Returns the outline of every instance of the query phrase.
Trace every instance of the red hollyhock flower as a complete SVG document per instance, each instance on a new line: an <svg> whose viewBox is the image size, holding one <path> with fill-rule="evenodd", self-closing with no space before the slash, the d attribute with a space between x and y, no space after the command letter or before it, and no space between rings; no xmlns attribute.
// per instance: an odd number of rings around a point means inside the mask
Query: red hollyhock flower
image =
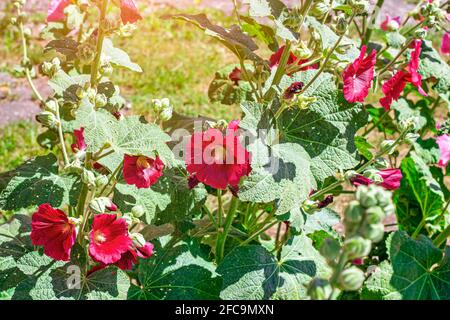
<svg viewBox="0 0 450 320"><path fill-rule="evenodd" d="M148 242L142 247L137 247L133 249L130 249L122 255L120 260L115 263L114 264L118 267L123 270L130 270L137 261L137 257L139 257L145 259L150 258L153 254L154 245L149 242Z"/></svg>
<svg viewBox="0 0 450 320"><path fill-rule="evenodd" d="M293 99L296 94L300 93L304 86L304 83L302 82L294 82L286 89L283 95L283 98L287 100L289 100Z"/></svg>
<svg viewBox="0 0 450 320"><path fill-rule="evenodd" d="M409 78L408 74L400 70L389 80L382 85L382 91L385 96L380 99L380 103L386 111L390 109L392 102L398 100L405 87L407 83Z"/></svg>
<svg viewBox="0 0 450 320"><path fill-rule="evenodd" d="M229 79L234 82L235 85L238 85L239 81L242 80L242 74L241 69L240 69L237 67L235 67L229 75Z"/></svg>
<svg viewBox="0 0 450 320"><path fill-rule="evenodd" d="M383 178L383 182L379 184L379 185L388 190L395 190L399 188L400 186L401 181L402 177L402 174L400 169L383 169L378 172L379 175Z"/></svg>
<svg viewBox="0 0 450 320"><path fill-rule="evenodd" d="M106 210L107 209L110 211L117 211L118 208L117 205L110 200L110 203L106 206Z"/></svg>
<svg viewBox="0 0 450 320"><path fill-rule="evenodd" d="M71 4L71 0L52 0L49 5L48 9L47 22L55 22L64 21L65 19L65 15L64 10L67 6Z"/></svg>
<svg viewBox="0 0 450 320"><path fill-rule="evenodd" d="M187 171L199 181L207 185L217 189L226 189L228 185L234 186L238 185L242 176L246 176L251 172L250 159L250 154L241 143L236 133L236 123L232 123L232 128L227 130L225 136L220 130L211 128L204 132L197 132L193 134L186 147L186 154L185 159Z"/></svg>
<svg viewBox="0 0 450 320"><path fill-rule="evenodd" d="M319 209L321 209L326 207L332 203L334 199L333 195L329 195L325 197L324 200L318 202L317 207Z"/></svg>
<svg viewBox="0 0 450 320"><path fill-rule="evenodd" d="M343 73L344 87L344 96L347 101L351 103L360 102L364 102L372 83L374 76L374 69L376 62L377 51L373 50L367 57L364 57L367 49L364 45L361 49L360 56L351 64L347 66Z"/></svg>
<svg viewBox="0 0 450 320"><path fill-rule="evenodd" d="M281 46L274 54L272 54L269 60L269 67L272 68L279 65L285 46ZM287 66L297 63L297 65L301 65L309 61L307 60L309 59L298 59L291 51L287 62ZM302 71L313 69L317 69L317 64L314 65L305 67L299 70Z"/></svg>
<svg viewBox="0 0 450 320"><path fill-rule="evenodd" d="M367 186L373 184L374 182L374 181L362 175L355 175L354 177L350 178L350 182L355 186L359 186L363 185Z"/></svg>
<svg viewBox="0 0 450 320"><path fill-rule="evenodd" d="M120 260L123 254L127 252L131 248L133 243L128 233L128 226L125 220L126 219L118 218L116 214L99 214L94 216L92 231L90 233L89 255L96 261L105 264L111 264Z"/></svg>
<svg viewBox="0 0 450 320"><path fill-rule="evenodd" d="M158 156L154 159L149 158L145 156L131 156L125 154L124 161L123 176L127 184L134 185L139 188L148 188L157 182L159 178L163 175L164 164Z"/></svg>
<svg viewBox="0 0 450 320"><path fill-rule="evenodd" d="M71 145L72 151L74 152L81 151L85 151L87 147L84 137L84 128L79 128L81 129L75 129L74 132L75 139L75 143Z"/></svg>
<svg viewBox="0 0 450 320"><path fill-rule="evenodd" d="M48 256L56 260L69 261L71 249L75 242L76 238L76 234L75 225L71 222L63 211L54 208L49 204L43 204L38 207L38 211L32 215L32 222L31 226L32 230L30 235L33 246L44 246L44 253Z"/></svg>
<svg viewBox="0 0 450 320"><path fill-rule="evenodd" d="M136 252L139 257L146 259L146 258L150 258L153 254L154 246L150 242L146 242L144 246L142 247L136 247Z"/></svg>
<svg viewBox="0 0 450 320"><path fill-rule="evenodd" d="M125 24L130 23L134 23L141 19L142 19L142 17L139 12L137 7L133 0L121 0L120 2L121 18L123 23Z"/></svg>
<svg viewBox="0 0 450 320"><path fill-rule="evenodd" d="M415 40L414 43L414 49L411 54L411 59L408 66L408 70L410 75L410 79L409 80L413 85L417 87L420 94L424 96L428 96L427 95L421 86L422 81L422 77L419 73L418 71L419 67L419 62L421 51L422 40Z"/></svg>
<svg viewBox="0 0 450 320"><path fill-rule="evenodd" d="M442 39L441 48L441 52L446 55L449 55L450 53L450 33L446 32L443 37Z"/></svg>

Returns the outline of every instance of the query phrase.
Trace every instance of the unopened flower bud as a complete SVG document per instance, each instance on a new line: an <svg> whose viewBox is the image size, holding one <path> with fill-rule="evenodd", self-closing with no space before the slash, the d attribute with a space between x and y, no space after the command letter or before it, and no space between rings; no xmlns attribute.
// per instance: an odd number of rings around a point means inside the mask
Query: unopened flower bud
<svg viewBox="0 0 450 320"><path fill-rule="evenodd" d="M371 248L371 241L363 238L359 236L356 236L345 241L344 244L344 252L346 253L349 260L352 260L365 257L369 255Z"/></svg>
<svg viewBox="0 0 450 320"><path fill-rule="evenodd" d="M365 276L363 271L356 267L350 267L342 272L339 277L339 283L344 290L349 291L355 291L361 288L362 285L365 279Z"/></svg>
<svg viewBox="0 0 450 320"><path fill-rule="evenodd" d="M345 211L344 216L346 222L355 223L357 223L361 221L363 216L365 212L364 208L362 207L358 201L354 200L350 202Z"/></svg>
<svg viewBox="0 0 450 320"><path fill-rule="evenodd" d="M78 46L77 54L77 57L82 65L88 65L90 64L94 61L96 53L95 54L95 49L90 43L86 42Z"/></svg>
<svg viewBox="0 0 450 320"><path fill-rule="evenodd" d="M102 94L97 94L95 98L95 105L97 108L101 108L105 106L108 102L108 97L107 99L106 95L101 93Z"/></svg>
<svg viewBox="0 0 450 320"><path fill-rule="evenodd" d="M427 30L424 28L420 28L418 29L414 32L415 38L423 40L427 37Z"/></svg>
<svg viewBox="0 0 450 320"><path fill-rule="evenodd" d="M337 16L336 27L336 33L339 35L344 35L347 30L348 25L346 16L342 14Z"/></svg>
<svg viewBox="0 0 450 320"><path fill-rule="evenodd" d="M122 217L126 222L128 226L131 226L133 223L134 219L132 215L128 213L124 214Z"/></svg>
<svg viewBox="0 0 450 320"><path fill-rule="evenodd" d="M309 49L307 45L304 41L300 41L300 43L292 49L293 54L299 59L304 60L308 59L313 55L313 51Z"/></svg>
<svg viewBox="0 0 450 320"><path fill-rule="evenodd" d="M144 207L140 205L136 205L131 209L131 213L134 217L138 218L142 217L145 213L145 211Z"/></svg>
<svg viewBox="0 0 450 320"><path fill-rule="evenodd" d="M95 99L97 94L95 89L93 88L88 88L86 91L86 96L88 97L89 101L91 101L93 104L95 101Z"/></svg>
<svg viewBox="0 0 450 320"><path fill-rule="evenodd" d="M99 197L91 200L89 204L90 209L94 211L96 213L104 213L106 210L106 206L110 204L110 199L106 197Z"/></svg>
<svg viewBox="0 0 450 320"><path fill-rule="evenodd" d="M383 153L386 153L390 155L395 151L394 145L395 147L395 141L391 140L385 140L381 142L380 148Z"/></svg>
<svg viewBox="0 0 450 320"><path fill-rule="evenodd" d="M368 224L364 225L361 231L363 236L366 238L371 240L376 243L382 240L384 236L384 225L381 223L377 224Z"/></svg>
<svg viewBox="0 0 450 320"><path fill-rule="evenodd" d="M318 19L321 19L332 9L331 2L330 0L323 0L319 1L314 1L314 2L310 10L310 14Z"/></svg>
<svg viewBox="0 0 450 320"><path fill-rule="evenodd" d="M399 121L399 125L398 126L401 132L402 131L415 131L417 130L419 121L417 117L410 117L410 118Z"/></svg>
<svg viewBox="0 0 450 320"><path fill-rule="evenodd" d="M372 224L377 224L382 222L385 217L386 216L384 211L381 207L377 206L373 206L375 207L368 208L366 211L366 219L367 223Z"/></svg>
<svg viewBox="0 0 450 320"><path fill-rule="evenodd" d="M108 62L104 64L100 67L100 73L105 76L107 77L111 75L113 75L112 74L114 70L112 65L110 65L112 64Z"/></svg>
<svg viewBox="0 0 450 320"><path fill-rule="evenodd" d="M131 233L131 235L130 236L132 240L134 245L138 247L144 247L146 243L146 241L142 234L138 233Z"/></svg>
<svg viewBox="0 0 450 320"><path fill-rule="evenodd" d="M338 257L341 248L339 242L332 238L329 238L325 239L320 247L320 251L321 255L327 259L329 261L333 261Z"/></svg>
<svg viewBox="0 0 450 320"><path fill-rule="evenodd" d="M330 295L331 295L333 290L330 284L327 280L318 278L313 278L310 282L307 288L307 293L309 297L313 300L324 300L329 299Z"/></svg>
<svg viewBox="0 0 450 320"><path fill-rule="evenodd" d="M52 112L46 111L42 111L36 115L36 121L42 124L43 126L54 129L57 128L59 122L58 121L56 117Z"/></svg>
<svg viewBox="0 0 450 320"><path fill-rule="evenodd" d="M364 208L369 208L378 204L376 203L378 202L376 198L377 192L375 191L371 188L364 186L359 186L356 192L356 197L360 203Z"/></svg>
<svg viewBox="0 0 450 320"><path fill-rule="evenodd" d="M151 106L152 104L153 111L157 114L158 114L162 112L164 108L170 107L170 101L168 98L165 98L161 99L152 99Z"/></svg>
<svg viewBox="0 0 450 320"><path fill-rule="evenodd" d="M366 14L368 12L370 5L369 1L365 0L349 0L349 4L352 8L353 12L358 15Z"/></svg>
<svg viewBox="0 0 450 320"><path fill-rule="evenodd" d="M108 184L108 177L104 175L101 174L97 176L95 180L95 185L97 188L101 188Z"/></svg>
<svg viewBox="0 0 450 320"><path fill-rule="evenodd" d="M44 110L47 111L51 112L51 113L55 114L58 108L58 104L55 100L51 99L47 101L46 101L44 105Z"/></svg>
<svg viewBox="0 0 450 320"><path fill-rule="evenodd" d="M89 170L85 169L84 169L82 174L81 176L82 182L86 184L90 188L94 186L95 186L95 176L93 172Z"/></svg>
<svg viewBox="0 0 450 320"><path fill-rule="evenodd" d="M159 116L162 121L167 121L171 119L172 117L173 112L173 108L170 106L164 108L159 115Z"/></svg>
<svg viewBox="0 0 450 320"><path fill-rule="evenodd" d="M378 205L383 208L384 208L387 206L392 204L392 193L389 191L382 189L384 188L378 187L377 188L376 198L378 203Z"/></svg>

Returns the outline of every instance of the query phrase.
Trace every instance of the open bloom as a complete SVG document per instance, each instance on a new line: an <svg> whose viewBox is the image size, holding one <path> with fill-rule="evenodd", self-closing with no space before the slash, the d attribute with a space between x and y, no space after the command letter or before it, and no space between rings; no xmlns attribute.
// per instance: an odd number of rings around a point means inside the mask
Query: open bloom
<svg viewBox="0 0 450 320"><path fill-rule="evenodd" d="M443 37L441 45L441 51L442 53L447 55L450 54L450 33L446 32Z"/></svg>
<svg viewBox="0 0 450 320"><path fill-rule="evenodd" d="M33 245L44 247L44 253L48 256L56 260L68 261L70 258L71 249L75 242L76 238L76 234L75 225L71 222L63 211L54 208L49 204L43 204L38 207L38 211L32 215L32 222L31 226L32 230L30 235Z"/></svg>
<svg viewBox="0 0 450 320"><path fill-rule="evenodd" d="M225 135L218 129L211 128L203 132L197 132L192 135L190 140L187 144L185 161L187 171L198 181L217 189L226 189L228 185L235 186L239 184L241 177L249 174L251 170L250 159L250 154L241 143L236 132L236 122L232 122Z"/></svg>
<svg viewBox="0 0 450 320"><path fill-rule="evenodd" d="M381 29L385 31L394 31L399 29L401 25L401 18L400 16L392 17L388 14L386 14L386 18L385 19L381 24Z"/></svg>
<svg viewBox="0 0 450 320"><path fill-rule="evenodd" d="M392 78L384 83L382 87L382 90L384 94L384 97L380 99L380 104L386 109L384 110L389 110L391 105L393 101L397 101L402 93L405 87L408 82L412 84L417 87L420 94L426 97L426 93L421 86L422 82L422 78L418 71L419 67L419 61L421 50L422 40L415 40L413 44L414 48L411 54L411 59L408 65L407 70L401 70L397 71Z"/></svg>
<svg viewBox="0 0 450 320"><path fill-rule="evenodd" d="M47 18L47 22L57 22L65 20L65 16L64 9L72 2L69 0L51 0L50 5L49 3Z"/></svg>
<svg viewBox="0 0 450 320"><path fill-rule="evenodd" d="M71 145L72 151L74 152L81 151L85 151L87 147L84 136L84 128L79 128L81 129L75 129L74 132L75 139L75 143Z"/></svg>
<svg viewBox="0 0 450 320"><path fill-rule="evenodd" d="M89 255L96 261L108 265L116 262L120 260L123 254L127 252L132 246L132 241L128 233L128 226L124 218L117 218L117 214L99 214L94 216L92 231L90 233Z"/></svg>
<svg viewBox="0 0 450 320"><path fill-rule="evenodd" d="M164 164L158 156L154 159L144 156L136 156L124 155L124 161L123 176L127 184L134 185L139 188L148 188L157 182L159 178L163 175Z"/></svg>
<svg viewBox="0 0 450 320"><path fill-rule="evenodd" d="M134 23L141 19L142 19L142 17L139 12L137 7L133 0L121 0L120 2L121 18L123 23L125 24L130 23Z"/></svg>
<svg viewBox="0 0 450 320"><path fill-rule="evenodd" d="M363 46L361 50L360 55L354 62L347 66L343 73L344 87L344 96L347 101L351 103L358 102L364 102L370 88L374 77L374 69L376 62L377 51L373 50L366 58L365 55L367 47Z"/></svg>
<svg viewBox="0 0 450 320"><path fill-rule="evenodd" d="M145 259L150 258L153 254L154 245L149 242L147 242L143 247L139 247L137 246L134 248L129 249L128 251L123 254L122 255L120 260L115 263L116 266L123 270L130 270L137 261L137 257L139 257Z"/></svg>
<svg viewBox="0 0 450 320"><path fill-rule="evenodd" d="M382 182L375 183L384 188L388 190L395 190L399 188L402 177L401 169L381 169L377 174L382 178ZM373 184L375 181L362 175L356 175L349 180L354 186L369 185Z"/></svg>
<svg viewBox="0 0 450 320"><path fill-rule="evenodd" d="M450 136L446 134L445 134L438 137L437 137L436 141L439 147L440 153L440 158L438 164L438 165L445 168L450 160Z"/></svg>

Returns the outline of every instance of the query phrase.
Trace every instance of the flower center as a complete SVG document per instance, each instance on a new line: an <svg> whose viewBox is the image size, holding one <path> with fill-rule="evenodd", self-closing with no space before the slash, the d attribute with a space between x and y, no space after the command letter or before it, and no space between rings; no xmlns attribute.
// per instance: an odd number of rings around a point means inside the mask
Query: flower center
<svg viewBox="0 0 450 320"><path fill-rule="evenodd" d="M150 167L150 163L148 161L147 157L143 156L139 156L141 157L138 157L137 162L136 162L138 167L146 169Z"/></svg>
<svg viewBox="0 0 450 320"><path fill-rule="evenodd" d="M212 153L211 154L215 161L215 162L219 163L223 163L226 157L226 149L222 146L216 146L212 151Z"/></svg>
<svg viewBox="0 0 450 320"><path fill-rule="evenodd" d="M97 243L104 243L106 241L106 237L105 236L101 231L97 230L96 232L95 230L94 237L94 241Z"/></svg>

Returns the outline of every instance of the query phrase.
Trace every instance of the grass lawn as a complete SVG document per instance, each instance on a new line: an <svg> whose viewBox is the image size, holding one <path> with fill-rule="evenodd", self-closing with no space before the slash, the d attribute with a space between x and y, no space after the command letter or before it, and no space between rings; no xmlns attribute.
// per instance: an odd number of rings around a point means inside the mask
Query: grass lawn
<svg viewBox="0 0 450 320"><path fill-rule="evenodd" d="M215 71L230 63L237 62L233 55L199 29L194 26L178 20L163 20L160 16L177 13L172 9L165 9L151 14L140 21L138 29L131 38L119 39L114 39L115 45L127 51L133 61L137 62L145 72L140 74L124 70L116 70L112 78L113 82L120 86L122 95L131 102L133 113L152 115L149 106L151 99L167 97L171 100L176 112L192 116L201 115L230 120L234 117L238 117L240 113L238 106L227 106L210 103L207 94L207 90L210 82L214 76ZM24 122L0 128L0 172L13 168L25 160L45 151L37 145L38 125L28 122ZM6 29L0 32L3 44L0 48L0 72L10 72L19 61L20 55L20 44L13 32ZM207 10L208 17L213 21L225 26L234 23L233 18L217 10ZM32 60L38 61L42 43L31 45L30 53ZM32 16L32 22L44 21L42 15ZM182 12L193 13L199 13L197 9L189 9Z"/></svg>

